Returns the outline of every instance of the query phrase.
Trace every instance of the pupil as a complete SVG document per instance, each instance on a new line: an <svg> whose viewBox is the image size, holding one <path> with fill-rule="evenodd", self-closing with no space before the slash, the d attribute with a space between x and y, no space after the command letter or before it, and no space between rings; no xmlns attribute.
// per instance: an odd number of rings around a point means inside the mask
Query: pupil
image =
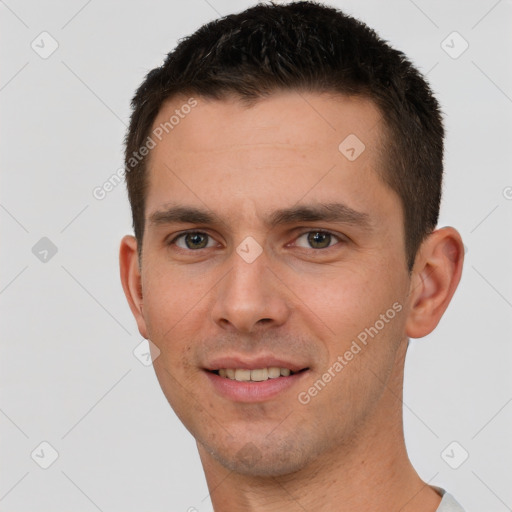
<svg viewBox="0 0 512 512"><path fill-rule="evenodd" d="M206 245L206 237L203 235L199 233L192 233L186 235L185 239L187 247L191 249L200 248L204 248Z"/></svg>
<svg viewBox="0 0 512 512"><path fill-rule="evenodd" d="M317 232L313 232L308 235L308 240L310 244L313 248L324 248L329 246L330 242L331 235L328 233Z"/></svg>

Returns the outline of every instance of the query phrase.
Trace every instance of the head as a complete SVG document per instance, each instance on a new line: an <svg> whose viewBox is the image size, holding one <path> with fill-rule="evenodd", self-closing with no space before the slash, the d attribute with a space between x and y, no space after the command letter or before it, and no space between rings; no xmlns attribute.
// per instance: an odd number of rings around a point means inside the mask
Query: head
<svg viewBox="0 0 512 512"><path fill-rule="evenodd" d="M424 79L401 53L389 47L367 26L335 9L307 2L284 5L260 5L208 24L180 43L161 67L150 72L132 100L133 112L126 140L126 178L136 237L124 237L121 249L121 272L124 289L142 335L150 339L161 352L153 364L166 398L198 442L202 455L236 471L260 475L277 475L299 470L322 454L355 446L354 438L368 436L400 420L399 395L407 337L422 337L436 327L457 286L462 264L462 242L454 229L436 230L442 185L443 130L439 107ZM226 387L223 369L247 370L286 367L295 375L275 379L274 386L247 383L242 391Z"/></svg>

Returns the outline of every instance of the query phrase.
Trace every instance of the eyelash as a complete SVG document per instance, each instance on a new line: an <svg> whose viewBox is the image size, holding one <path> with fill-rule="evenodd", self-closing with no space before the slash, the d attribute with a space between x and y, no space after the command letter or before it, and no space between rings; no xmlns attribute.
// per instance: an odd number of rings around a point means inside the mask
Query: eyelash
<svg viewBox="0 0 512 512"><path fill-rule="evenodd" d="M327 230L319 229L310 229L301 232L296 236L295 241L307 234L312 233L318 233L330 235L332 237L337 240L337 242L324 248L317 249L310 247L309 249L316 252L321 251L326 251L337 245L341 242L347 242L346 237ZM181 233L168 242L167 245L176 245L176 241L190 234L198 234L207 236L210 240L214 238L212 236L205 232L194 230L190 230ZM178 246L178 249L187 252L199 252L201 249L184 249ZM302 249L307 249L302 247L298 247ZM210 247L207 247L202 249L207 249Z"/></svg>

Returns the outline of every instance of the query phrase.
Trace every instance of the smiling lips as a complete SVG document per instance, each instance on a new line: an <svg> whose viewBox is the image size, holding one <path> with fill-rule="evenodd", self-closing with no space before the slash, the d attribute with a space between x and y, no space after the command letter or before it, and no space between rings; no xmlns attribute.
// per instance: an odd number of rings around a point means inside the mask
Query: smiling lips
<svg viewBox="0 0 512 512"><path fill-rule="evenodd" d="M207 377L217 393L232 401L239 402L260 402L270 400L291 387L308 373L309 367L304 366L268 356L256 358L250 361L242 357L231 357L214 360L205 371Z"/></svg>

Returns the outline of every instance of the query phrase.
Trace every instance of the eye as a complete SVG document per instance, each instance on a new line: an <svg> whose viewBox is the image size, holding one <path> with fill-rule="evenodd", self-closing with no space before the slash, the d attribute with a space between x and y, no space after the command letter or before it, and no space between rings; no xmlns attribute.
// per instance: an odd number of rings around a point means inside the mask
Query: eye
<svg viewBox="0 0 512 512"><path fill-rule="evenodd" d="M329 232L325 231L316 230L304 233L296 239L296 244L300 247L318 249L324 249L336 244L337 242L341 241L341 238ZM305 244L298 243L301 239L305 240Z"/></svg>
<svg viewBox="0 0 512 512"><path fill-rule="evenodd" d="M170 245L174 244L178 247L185 250L194 250L207 248L215 245L214 241L208 234L201 232L186 232L174 238L170 243Z"/></svg>

